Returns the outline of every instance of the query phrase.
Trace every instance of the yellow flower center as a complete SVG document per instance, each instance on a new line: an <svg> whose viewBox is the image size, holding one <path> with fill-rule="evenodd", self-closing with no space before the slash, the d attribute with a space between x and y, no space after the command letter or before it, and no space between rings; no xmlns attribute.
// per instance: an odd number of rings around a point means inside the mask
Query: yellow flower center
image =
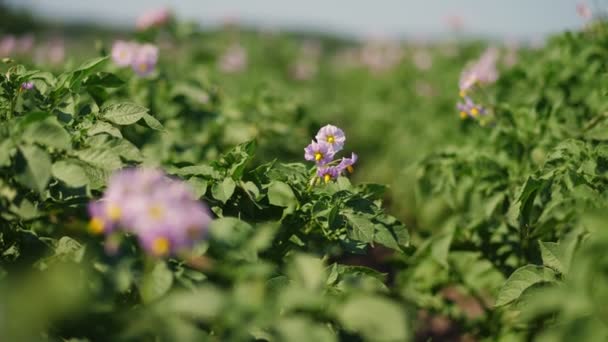
<svg viewBox="0 0 608 342"><path fill-rule="evenodd" d="M466 95L466 91L462 90L459 92L459 96L461 97L465 97Z"/></svg>
<svg viewBox="0 0 608 342"><path fill-rule="evenodd" d="M478 116L479 114L479 113L478 109L474 107L474 108L471 109L471 115L474 116Z"/></svg>
<svg viewBox="0 0 608 342"><path fill-rule="evenodd" d="M157 205L154 205L156 206L152 206L149 210L149 213L150 217L154 220L159 220L163 217L164 211L162 207Z"/></svg>
<svg viewBox="0 0 608 342"><path fill-rule="evenodd" d="M348 168L346 168L349 173L353 173L354 172L354 168L350 165L348 166L346 167Z"/></svg>
<svg viewBox="0 0 608 342"><path fill-rule="evenodd" d="M329 144L333 144L335 141L335 137L331 135L329 136L327 136L327 141Z"/></svg>
<svg viewBox="0 0 608 342"><path fill-rule="evenodd" d="M460 118L464 120L465 119L467 118L467 113L463 111L461 111L460 114Z"/></svg>
<svg viewBox="0 0 608 342"><path fill-rule="evenodd" d="M331 179L331 175L327 174L325 174L323 178L325 183L328 183Z"/></svg>
<svg viewBox="0 0 608 342"><path fill-rule="evenodd" d="M315 155L315 159L316 161L320 161L323 157L323 154L319 152L316 152Z"/></svg>
<svg viewBox="0 0 608 342"><path fill-rule="evenodd" d="M138 66L139 71L143 73L143 72L147 72L148 70L148 65L145 63L140 63Z"/></svg>
<svg viewBox="0 0 608 342"><path fill-rule="evenodd" d="M89 231L93 234L99 234L103 233L104 229L104 221L97 217L93 217L90 221L88 227Z"/></svg>
<svg viewBox="0 0 608 342"><path fill-rule="evenodd" d="M152 251L154 255L159 256L163 256L168 254L170 247L170 243L168 239L163 237L159 237L154 240L152 246Z"/></svg>
<svg viewBox="0 0 608 342"><path fill-rule="evenodd" d="M107 208L106 209L106 213L111 220L114 221L118 221L121 217L121 208L114 204L108 204Z"/></svg>

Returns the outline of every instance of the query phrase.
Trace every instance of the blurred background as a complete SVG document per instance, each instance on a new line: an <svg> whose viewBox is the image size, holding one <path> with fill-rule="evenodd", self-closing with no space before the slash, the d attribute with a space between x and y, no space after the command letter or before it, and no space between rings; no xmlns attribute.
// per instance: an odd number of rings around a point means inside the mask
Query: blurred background
<svg viewBox="0 0 608 342"><path fill-rule="evenodd" d="M272 29L283 29L327 32L356 37L383 36L423 39L442 37L456 29L466 36L498 38L504 37L524 39L538 39L549 34L582 26L583 22L575 10L577 2L572 0L513 0L509 1L489 0L458 0L444 1L438 0L416 1L391 0L359 1L338 0L329 2L321 0L298 1L268 0L255 1L243 0L214 1L206 0L182 0L178 1L148 0L109 0L98 2L70 0L4 0L5 5L18 9L31 11L35 15L60 23L93 23L125 28L132 27L136 17L143 11L152 7L169 6L179 18L196 22L206 26L216 26L231 21L237 21L241 24ZM590 8L599 5L590 2Z"/></svg>

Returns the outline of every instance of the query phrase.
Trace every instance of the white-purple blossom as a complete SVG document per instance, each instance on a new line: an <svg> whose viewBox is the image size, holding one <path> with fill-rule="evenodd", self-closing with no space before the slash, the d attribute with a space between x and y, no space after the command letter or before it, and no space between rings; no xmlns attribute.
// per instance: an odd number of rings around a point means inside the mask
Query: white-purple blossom
<svg viewBox="0 0 608 342"><path fill-rule="evenodd" d="M343 147L346 139L343 130L335 126L328 124L319 130L315 137L318 142L322 142L326 143L330 146L331 150L334 154L340 151Z"/></svg>
<svg viewBox="0 0 608 342"><path fill-rule="evenodd" d="M118 40L113 43L111 53L112 61L117 65L121 67L125 67L130 65L133 61L136 51L137 53L138 44L133 42L129 42L121 40Z"/></svg>
<svg viewBox="0 0 608 342"><path fill-rule="evenodd" d="M156 9L153 9L145 12L137 18L136 25L137 30L145 30L154 27L159 27L164 25L168 23L171 19L172 15L171 11L167 8L160 8Z"/></svg>
<svg viewBox="0 0 608 342"><path fill-rule="evenodd" d="M473 100L469 97L465 97L463 102L457 103L457 108L462 119L466 119L468 117L477 118L481 115L486 115L486 110L482 106L475 104Z"/></svg>
<svg viewBox="0 0 608 342"><path fill-rule="evenodd" d="M466 96L470 89L477 84L490 84L495 82L498 78L498 71L496 66L499 55L497 48L490 47L484 52L480 58L471 65L464 69L459 80L459 88L461 96Z"/></svg>
<svg viewBox="0 0 608 342"><path fill-rule="evenodd" d="M318 165L322 165L326 164L332 160L335 154L332 150L330 145L325 142L318 142L312 141L305 149L305 156L304 154L305 159L309 161L314 161Z"/></svg>
<svg viewBox="0 0 608 342"><path fill-rule="evenodd" d="M154 71L158 61L159 53L159 48L151 44L143 44L138 47L134 53L131 63L132 69L140 76L144 77L150 75Z"/></svg>
<svg viewBox="0 0 608 342"><path fill-rule="evenodd" d="M164 256L181 252L191 247L193 243L204 237L211 219L209 210L203 203L197 200L186 183L168 177L160 170L144 168L122 170L112 176L102 199L89 204L89 212L91 216L90 228L93 233L103 233L109 236L117 232L122 232L135 235L143 249L150 254L157 256Z"/></svg>
<svg viewBox="0 0 608 342"><path fill-rule="evenodd" d="M346 172L351 173L354 171L353 165L357 162L358 158L358 157L355 153L351 153L351 157L347 158L343 157L341 161L338 165L337 167L339 175Z"/></svg>
<svg viewBox="0 0 608 342"><path fill-rule="evenodd" d="M331 125L326 125L320 129L315 138L305 149L305 159L316 163L316 168L315 175L311 181L311 185L317 184L320 180L326 183L334 180L342 174L353 172L353 166L357 161L358 157L354 152L349 159L344 157L340 160L333 160L335 154L343 148L345 140L344 132L338 127Z"/></svg>
<svg viewBox="0 0 608 342"><path fill-rule="evenodd" d="M332 180L334 180L339 176L340 172L340 171L337 166L322 166L317 169L317 177L318 177L326 183L328 183Z"/></svg>

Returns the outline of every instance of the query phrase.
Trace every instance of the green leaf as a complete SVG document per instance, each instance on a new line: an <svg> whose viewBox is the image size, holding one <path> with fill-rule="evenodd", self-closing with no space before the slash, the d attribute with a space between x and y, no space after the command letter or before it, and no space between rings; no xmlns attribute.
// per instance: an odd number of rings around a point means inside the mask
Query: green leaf
<svg viewBox="0 0 608 342"><path fill-rule="evenodd" d="M374 224L367 218L362 216L349 213L344 214L348 221L352 229L351 228L348 232L349 237L355 240L367 243L372 243L374 238L374 230L375 232Z"/></svg>
<svg viewBox="0 0 608 342"><path fill-rule="evenodd" d="M385 298L376 296L357 296L349 299L338 311L338 318L347 330L361 334L366 339L376 341L404 341L408 339L408 322L405 314L399 305Z"/></svg>
<svg viewBox="0 0 608 342"><path fill-rule="evenodd" d="M13 141L9 139L7 139L0 143L0 167L7 166L9 166L11 162L11 154L15 146L14 145Z"/></svg>
<svg viewBox="0 0 608 342"><path fill-rule="evenodd" d="M207 190L207 188L208 182L204 179L197 177L190 177L187 182L191 187L193 191L196 198L200 198L203 197Z"/></svg>
<svg viewBox="0 0 608 342"><path fill-rule="evenodd" d="M102 121L98 121L89 128L87 132L88 135L91 136L102 133L105 133L118 138L123 138L121 131L110 123Z"/></svg>
<svg viewBox="0 0 608 342"><path fill-rule="evenodd" d="M568 273L574 253L579 241L579 234L576 232L571 232L564 237L559 243L551 242L545 242L539 241L539 243L543 265L551 268L561 274L567 275Z"/></svg>
<svg viewBox="0 0 608 342"><path fill-rule="evenodd" d="M518 299L523 293L527 289L537 284L541 283L550 282L555 280L555 272L546 267L534 265L526 265L514 271L499 291L496 301L495 306L502 306L510 303Z"/></svg>
<svg viewBox="0 0 608 342"><path fill-rule="evenodd" d="M111 122L115 124L122 125L130 125L135 123L141 119L149 111L146 108L132 103L120 103L118 104L112 104L105 106L101 109L101 114L102 118Z"/></svg>
<svg viewBox="0 0 608 342"><path fill-rule="evenodd" d="M147 126L155 130L164 131L164 127L163 126L156 118L151 115L147 113L143 115L143 119Z"/></svg>
<svg viewBox="0 0 608 342"><path fill-rule="evenodd" d="M224 244L234 247L239 245L248 239L253 229L248 223L233 217L224 217L213 220L209 229L211 238L217 241L221 241Z"/></svg>
<svg viewBox="0 0 608 342"><path fill-rule="evenodd" d="M81 160L91 165L101 169L108 170L114 170L119 168L123 165L118 155L112 151L105 148L99 147L95 147L77 151L75 152L75 156Z"/></svg>
<svg viewBox="0 0 608 342"><path fill-rule="evenodd" d="M283 182L278 181L274 181L270 183L268 190L268 195L269 203L276 206L283 207L297 206L297 200L295 195L293 191L289 185Z"/></svg>
<svg viewBox="0 0 608 342"><path fill-rule="evenodd" d="M289 272L290 280L292 280L306 289L311 290L320 289L326 280L325 268L322 260L311 255L297 254L292 261L289 268Z"/></svg>
<svg viewBox="0 0 608 342"><path fill-rule="evenodd" d="M172 273L164 261L157 261L151 268L145 272L142 281L140 288L140 293L144 303L148 303L158 299L168 292L173 283L173 275Z"/></svg>
<svg viewBox="0 0 608 342"><path fill-rule="evenodd" d="M192 291L181 291L171 294L158 303L158 309L165 313L205 320L211 319L217 316L225 303L224 294L219 290L210 286L199 287Z"/></svg>
<svg viewBox="0 0 608 342"><path fill-rule="evenodd" d="M58 149L67 150L71 149L71 138L68 132L64 129L62 125L57 122L56 118L52 117L44 120L35 122L27 126L22 136L23 140L30 143L38 143L46 146L53 147Z"/></svg>
<svg viewBox="0 0 608 342"><path fill-rule="evenodd" d="M25 168L22 173L16 176L16 179L22 184L39 193L42 193L45 189L51 177L51 168L52 166L50 157L47 152L36 146L24 146L20 148L20 150L26 162Z"/></svg>
<svg viewBox="0 0 608 342"><path fill-rule="evenodd" d="M231 197L235 191L236 185L232 178L225 178L222 182L214 184L211 190L213 197L225 204Z"/></svg>
<svg viewBox="0 0 608 342"><path fill-rule="evenodd" d="M54 163L51 170L52 175L63 182L72 187L79 187L83 186L87 184L89 180L84 170L77 161L69 160L61 160Z"/></svg>

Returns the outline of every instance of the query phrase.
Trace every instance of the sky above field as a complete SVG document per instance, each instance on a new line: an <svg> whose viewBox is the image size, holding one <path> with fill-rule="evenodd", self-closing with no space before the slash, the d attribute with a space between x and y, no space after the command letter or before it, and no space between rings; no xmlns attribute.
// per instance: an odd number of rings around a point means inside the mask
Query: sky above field
<svg viewBox="0 0 608 342"><path fill-rule="evenodd" d="M581 27L584 22L576 13L576 0L358 0L173 0L107 0L99 1L77 0L7 0L13 4L31 9L38 15L65 21L86 21L123 26L133 25L135 18L146 9L167 6L172 7L180 18L192 20L211 26L220 24L230 17L245 23L268 28L289 28L331 32L359 36L409 36L430 37L449 32L447 18L456 16L462 18L464 33L488 36L536 39L551 33ZM591 8L608 8L607 1L591 1Z"/></svg>

